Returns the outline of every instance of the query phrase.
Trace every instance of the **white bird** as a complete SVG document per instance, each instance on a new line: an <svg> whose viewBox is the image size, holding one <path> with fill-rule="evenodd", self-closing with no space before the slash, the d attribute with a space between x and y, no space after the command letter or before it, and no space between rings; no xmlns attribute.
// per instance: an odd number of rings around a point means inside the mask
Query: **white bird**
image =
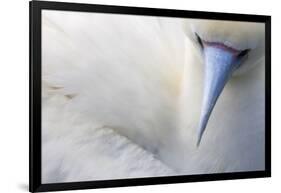
<svg viewBox="0 0 281 193"><path fill-rule="evenodd" d="M52 11L43 11L42 19L42 79L43 83L42 144L43 182L59 182L167 175L173 175L264 170L264 134L265 130L264 121L264 24L247 22L222 21L110 14Z"/></svg>

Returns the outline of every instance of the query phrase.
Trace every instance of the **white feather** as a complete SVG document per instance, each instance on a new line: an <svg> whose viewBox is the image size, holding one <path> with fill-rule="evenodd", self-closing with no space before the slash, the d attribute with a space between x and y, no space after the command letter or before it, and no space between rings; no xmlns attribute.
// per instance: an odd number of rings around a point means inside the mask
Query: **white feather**
<svg viewBox="0 0 281 193"><path fill-rule="evenodd" d="M43 110L43 178L45 182L92 180L101 179L169 175L260 170L264 168L264 112L255 109L264 109L264 64L257 67L241 77L234 78L228 83L217 104L210 120L206 134L200 148L196 148L196 128L198 124L202 94L202 65L192 43L187 39L182 27L183 20L187 23L187 19L141 16L134 16L111 14L52 11L43 10L42 29Z"/></svg>

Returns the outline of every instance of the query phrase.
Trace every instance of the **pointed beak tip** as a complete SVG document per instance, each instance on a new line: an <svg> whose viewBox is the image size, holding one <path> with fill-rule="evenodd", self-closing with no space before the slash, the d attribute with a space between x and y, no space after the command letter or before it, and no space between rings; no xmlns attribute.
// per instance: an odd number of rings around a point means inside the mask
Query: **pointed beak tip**
<svg viewBox="0 0 281 193"><path fill-rule="evenodd" d="M196 146L199 147L203 136L208 122L209 116L210 116L209 113L203 116L201 116L199 127L198 126L197 141Z"/></svg>
<svg viewBox="0 0 281 193"><path fill-rule="evenodd" d="M202 136L203 135L199 135L197 139L196 146L198 149L199 147L201 142Z"/></svg>
<svg viewBox="0 0 281 193"><path fill-rule="evenodd" d="M198 149L200 145L200 140L197 140L196 147Z"/></svg>

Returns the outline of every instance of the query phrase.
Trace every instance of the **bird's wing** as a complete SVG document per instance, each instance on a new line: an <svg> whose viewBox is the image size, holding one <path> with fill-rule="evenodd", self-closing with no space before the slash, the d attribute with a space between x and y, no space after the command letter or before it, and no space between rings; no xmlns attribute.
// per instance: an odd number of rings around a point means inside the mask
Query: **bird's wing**
<svg viewBox="0 0 281 193"><path fill-rule="evenodd" d="M123 178L171 175L175 173L172 170L158 160L150 153L133 143L128 139L120 135L110 128L105 127L94 122L90 122L78 113L70 110L68 107L68 99L62 96L55 94L46 96L43 104L42 119L42 179L43 183L63 182L112 179Z"/></svg>
<svg viewBox="0 0 281 193"><path fill-rule="evenodd" d="M166 131L170 132L176 121L177 101L180 91L180 84L182 76L184 45L180 19L151 17L147 16L135 16L112 14L69 12L43 11L42 22L42 53L43 89L47 92L56 92L69 98L73 109L82 113L91 120L113 127L120 133L140 144L151 144L147 148L151 150L159 144L158 140Z"/></svg>

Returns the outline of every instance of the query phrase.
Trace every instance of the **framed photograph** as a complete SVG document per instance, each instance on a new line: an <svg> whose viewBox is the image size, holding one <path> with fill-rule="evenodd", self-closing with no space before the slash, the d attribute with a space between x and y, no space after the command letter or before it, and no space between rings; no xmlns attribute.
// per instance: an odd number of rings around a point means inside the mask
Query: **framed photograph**
<svg viewBox="0 0 281 193"><path fill-rule="evenodd" d="M38 1L30 1L30 191L35 192L159 184L217 180L271 177L271 30L271 16L146 8L70 3Z"/></svg>

